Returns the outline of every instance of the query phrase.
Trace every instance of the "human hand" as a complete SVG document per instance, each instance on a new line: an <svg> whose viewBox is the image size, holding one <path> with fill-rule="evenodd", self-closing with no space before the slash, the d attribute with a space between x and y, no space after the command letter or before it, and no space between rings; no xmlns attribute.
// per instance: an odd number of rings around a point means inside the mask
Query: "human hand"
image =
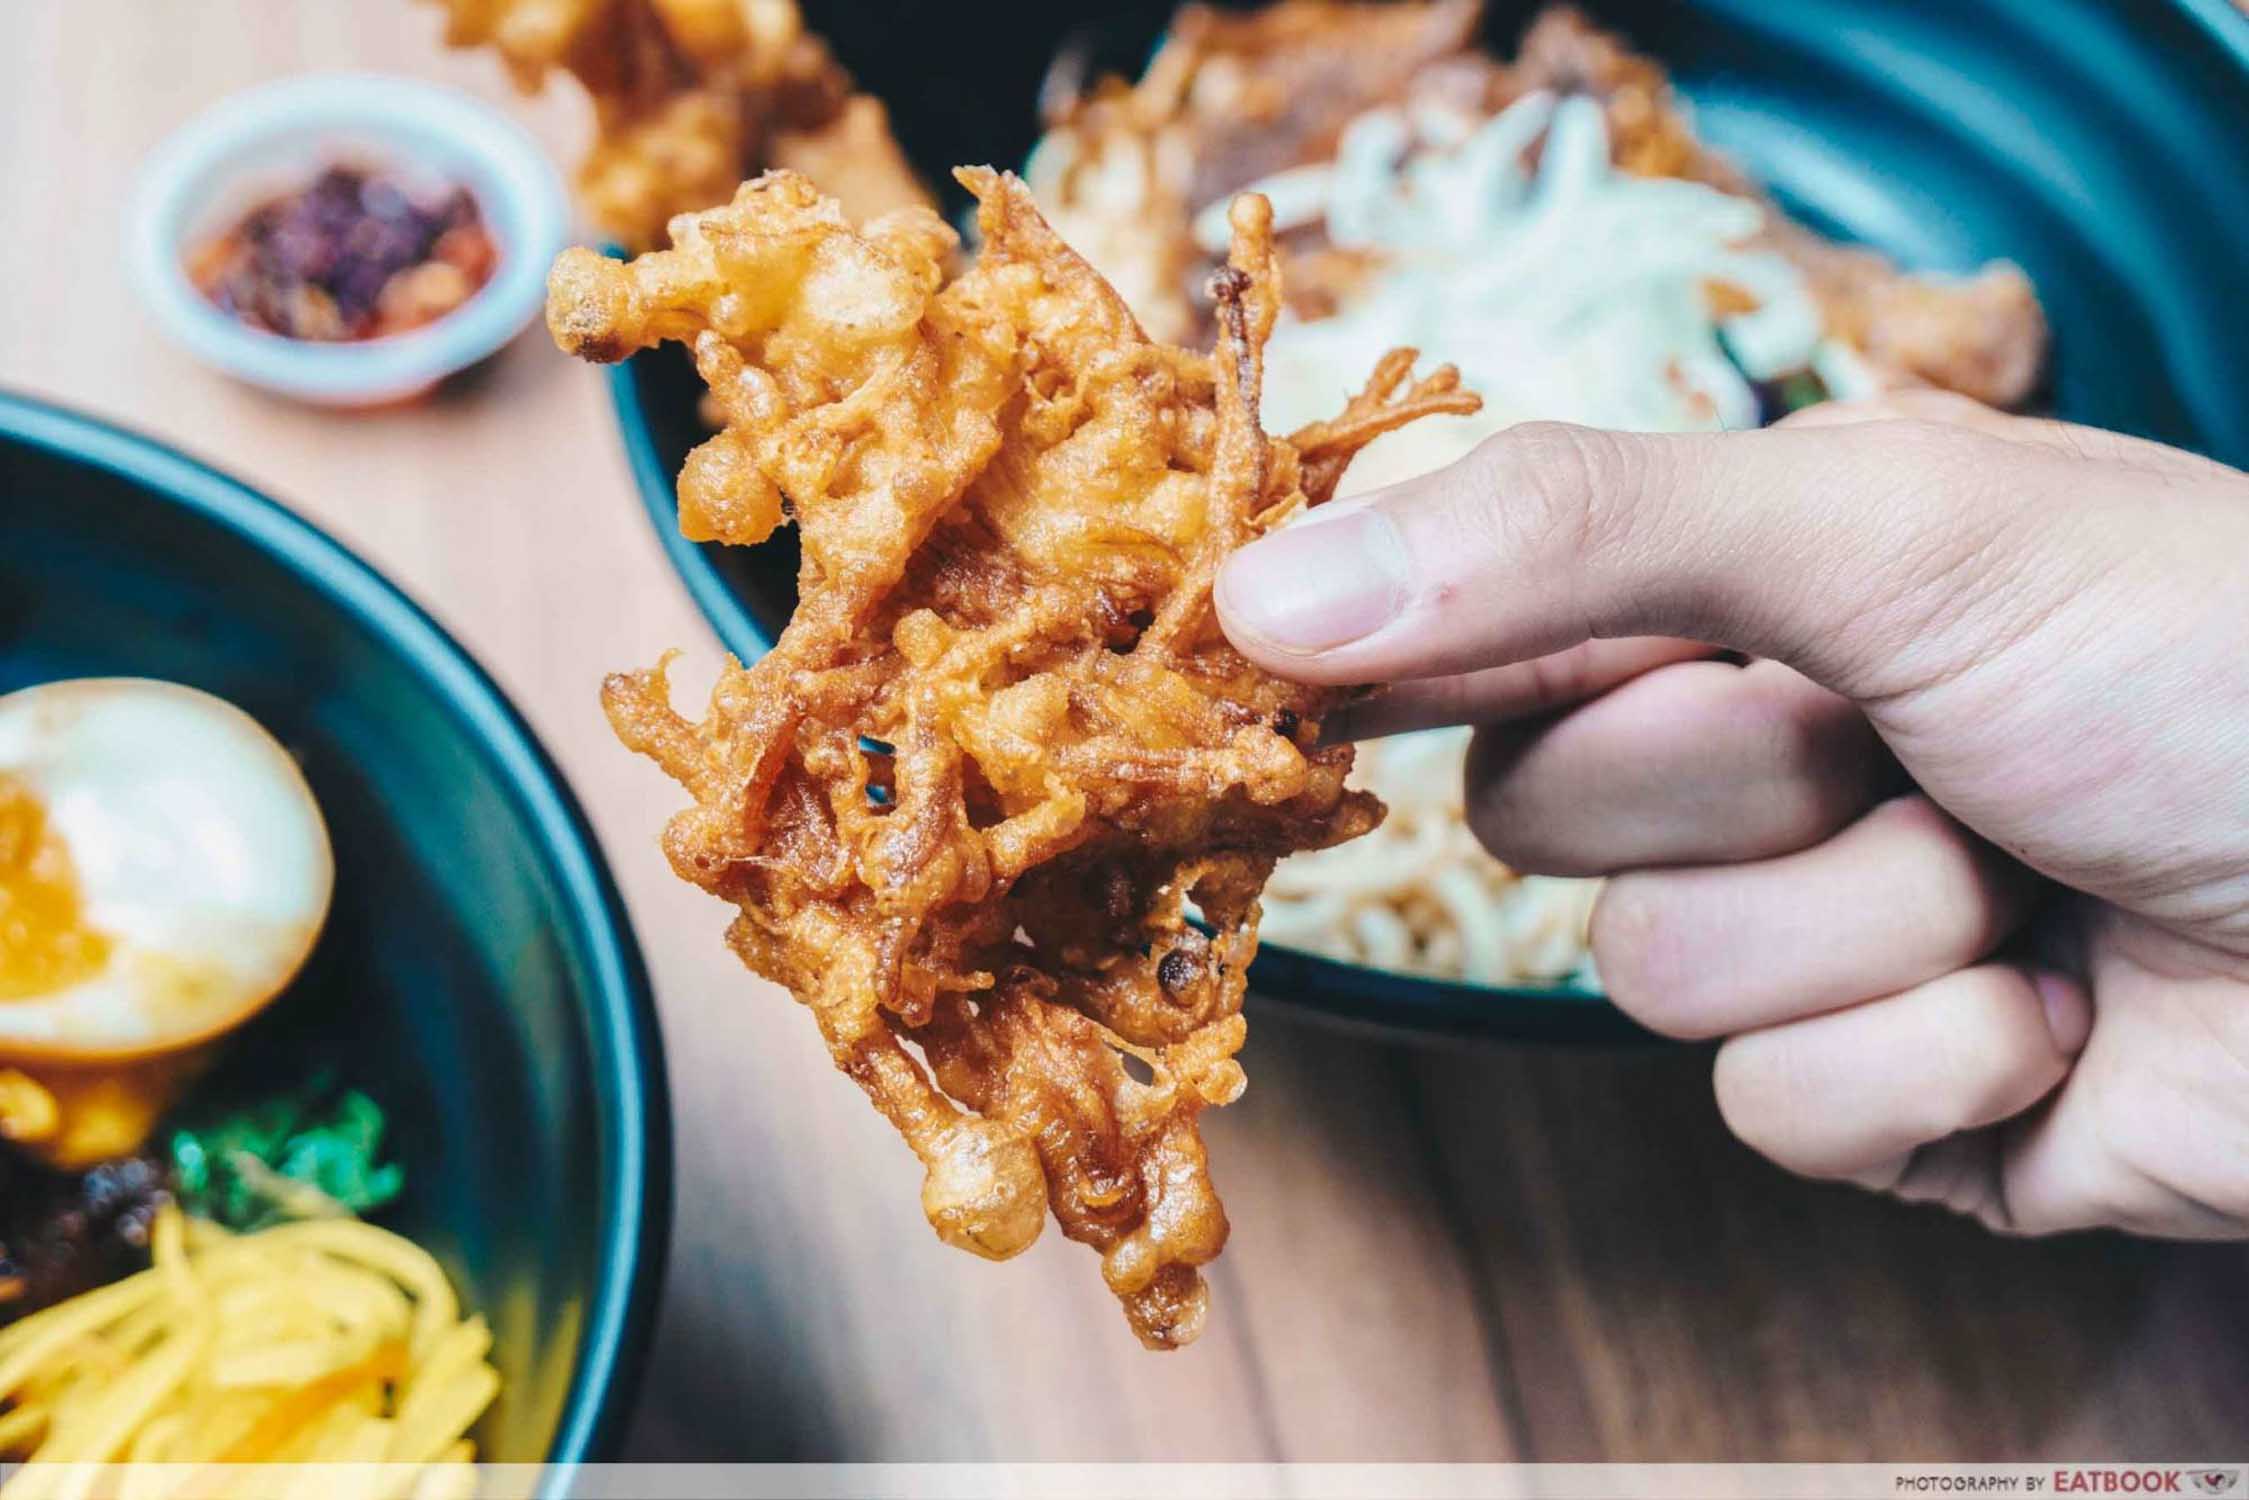
<svg viewBox="0 0 2249 1500"><path fill-rule="evenodd" d="M1718 1102L1735 1134L1788 1169L1946 1204L2005 1231L2036 1233L2099 1225L2197 1239L2249 1235L2249 475L2150 442L1994 412L1958 397L1924 392L1808 411L1766 432L1630 436L1540 423L1511 429L1447 471L1330 507L1237 553L1217 584L1219 615L1237 647L1269 669L1301 681L1398 684L1353 711L1342 732L1361 736L1438 723L1483 724L1470 758L1470 820L1495 854L1527 872L1610 876L1591 923L1595 962L1615 1002L1657 1032L1723 1041L1714 1070Z"/></svg>

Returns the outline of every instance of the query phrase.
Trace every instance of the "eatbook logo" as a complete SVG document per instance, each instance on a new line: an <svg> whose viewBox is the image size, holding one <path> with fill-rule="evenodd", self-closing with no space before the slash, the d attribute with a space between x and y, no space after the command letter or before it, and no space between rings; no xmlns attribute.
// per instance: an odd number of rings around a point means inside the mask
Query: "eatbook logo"
<svg viewBox="0 0 2249 1500"><path fill-rule="evenodd" d="M2056 1470L2052 1474L2052 1490L2058 1494L2138 1495L2143 1494L2196 1494L2213 1497L2245 1497L2242 1468L2126 1467L2103 1467Z"/></svg>

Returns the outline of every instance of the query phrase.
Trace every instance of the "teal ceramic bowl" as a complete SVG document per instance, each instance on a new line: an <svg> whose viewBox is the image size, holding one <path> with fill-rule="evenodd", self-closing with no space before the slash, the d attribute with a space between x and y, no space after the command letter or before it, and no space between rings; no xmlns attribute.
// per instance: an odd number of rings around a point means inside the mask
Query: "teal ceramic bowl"
<svg viewBox="0 0 2249 1500"><path fill-rule="evenodd" d="M1839 239L1874 244L1912 268L1961 271L2002 256L2022 264L2038 288L2056 335L2047 403L2056 413L2249 463L2249 340L2238 283L2249 254L2249 194L2215 187L2249 173L2249 19L2224 0L1974 0L1920 7L1881 0L1582 1L1586 10L1665 63L1696 109L1700 132L1766 183L1799 219ZM1137 74L1176 0L1111 0L1088 8L1010 4L964 33L952 7L897 7L874 0L808 0L807 13L862 85L886 100L896 132L927 181L944 184L956 162L1020 163L1036 138L1038 81L1065 39L1102 69ZM611 390L644 505L683 580L730 650L747 660L763 651L793 607L796 553L793 531L753 549L691 544L677 534L674 478L688 449L702 439L693 368L675 345L617 365ZM1596 1042L1643 1035L1594 992L1567 986L1489 988L1354 967L1267 946L1252 981L1271 1002L1387 1032ZM1491 0L1490 44L1506 56L1538 0Z"/></svg>
<svg viewBox="0 0 2249 1500"><path fill-rule="evenodd" d="M223 696L250 712L298 756L330 826L338 863L333 915L307 968L279 1003L239 1035L209 1088L254 1093L327 1069L385 1105L408 1191L380 1220L428 1246L493 1329L503 1392L474 1434L487 1460L568 1464L611 1456L633 1391L657 1291L671 1205L668 1112L660 1041L647 980L622 905L586 823L551 762L489 679L431 620L357 558L301 519L231 479L141 437L41 404L0 394L0 692L67 676L136 675L176 680Z"/></svg>

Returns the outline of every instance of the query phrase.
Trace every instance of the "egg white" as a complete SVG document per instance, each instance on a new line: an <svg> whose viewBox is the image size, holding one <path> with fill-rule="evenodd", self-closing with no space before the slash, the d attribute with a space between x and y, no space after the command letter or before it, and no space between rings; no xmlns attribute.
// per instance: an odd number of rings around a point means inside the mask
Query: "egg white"
<svg viewBox="0 0 2249 1500"><path fill-rule="evenodd" d="M0 770L29 786L74 864L85 924L111 940L104 967L79 982L45 993L0 1002L0 1058L117 1059L169 1051L213 1036L247 1019L283 989L309 955L330 906L334 874L332 849L321 812L296 762L253 718L220 698L175 683L114 677L53 682L0 697Z"/></svg>

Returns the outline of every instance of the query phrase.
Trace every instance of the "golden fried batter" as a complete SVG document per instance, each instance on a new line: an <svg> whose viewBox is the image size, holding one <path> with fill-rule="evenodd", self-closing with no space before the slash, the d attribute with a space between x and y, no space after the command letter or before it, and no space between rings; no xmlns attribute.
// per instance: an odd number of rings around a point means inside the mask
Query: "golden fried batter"
<svg viewBox="0 0 2249 1500"><path fill-rule="evenodd" d="M1186 5L1138 84L1107 79L1082 95L1065 86L1048 103L1050 127L1026 170L1035 192L1060 230L1125 291L1128 300L1160 337L1200 339L1209 320L1198 286L1208 262L1191 229L1203 208L1280 171L1330 158L1345 125L1372 108L1430 102L1473 115L1493 115L1533 90L1588 93L1602 102L1615 162L1632 174L1686 178L1764 202L1745 175L1697 139L1661 68L1565 6L1546 10L1525 31L1515 62L1505 64L1480 50L1481 0L1285 0L1245 15ZM1836 247L1792 223L1767 202L1765 241L1804 270L1832 336L1857 350L1885 383L1943 385L1995 405L2018 405L2030 394L2043 364L2048 334L2034 292L2018 268L1999 263L1967 279L1910 276L1871 251ZM1292 233L1287 246L1292 305L1301 316L1318 319L1348 300L1367 268L1357 256L1334 249L1321 226Z"/></svg>
<svg viewBox="0 0 2249 1500"><path fill-rule="evenodd" d="M492 45L525 90L536 90L554 68L578 77L595 106L596 140L578 174L586 210L605 231L636 250L658 244L671 216L723 204L744 176L766 164L817 170L823 186L860 217L928 200L892 135L880 101L851 91L851 81L820 40L806 30L795 0L436 0L448 13L447 42L457 46Z"/></svg>
<svg viewBox="0 0 2249 1500"><path fill-rule="evenodd" d="M1395 354L1339 419L1278 442L1258 426L1261 354L1278 306L1268 204L1237 203L1233 257L1218 274L1219 347L1208 357L1149 341L1115 292L1052 232L1014 177L965 168L958 177L979 199L980 258L948 283L953 234L927 209L900 210L857 229L802 176L769 172L718 209L675 224L676 248L623 264L574 249L553 269L548 322L564 350L607 362L666 338L687 344L728 422L681 473L681 522L691 535L750 545L793 515L804 552L797 611L770 654L726 669L699 724L673 711L662 667L610 678L604 700L615 729L692 793L663 840L677 873L739 907L729 940L747 963L811 1007L838 1066L864 1089L924 1164L923 1208L942 1239L994 1259L1025 1249L1051 1209L1067 1236L1100 1250L1105 1279L1149 1348L1184 1345L1202 1326L1208 1292L1199 1273L1227 1237L1196 1115L1241 1093L1242 1002L1262 886L1279 856L1352 838L1377 823L1379 804L1344 787L1351 749L1316 745L1328 693L1265 676L1226 644L1209 603L1215 571L1229 550L1331 491L1352 451L1424 412L1474 410L1449 369L1402 393L1412 353Z"/></svg>

